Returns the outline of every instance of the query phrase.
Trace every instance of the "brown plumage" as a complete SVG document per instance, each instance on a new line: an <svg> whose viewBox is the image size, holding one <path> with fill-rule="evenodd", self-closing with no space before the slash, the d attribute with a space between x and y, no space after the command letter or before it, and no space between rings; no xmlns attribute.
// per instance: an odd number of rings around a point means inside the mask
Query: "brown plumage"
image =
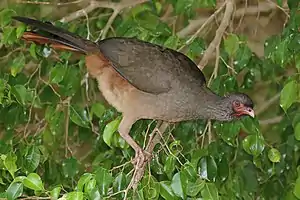
<svg viewBox="0 0 300 200"><path fill-rule="evenodd" d="M204 75L188 57L181 53L170 49L133 38L115 37L105 39L96 43L79 37L63 29L56 27L51 24L23 17L15 17L13 18L37 29L35 32L25 32L22 37L24 40L35 42L41 44L48 44L54 48L77 52L85 55L87 71L98 81L99 88L106 100L120 112L124 115L119 126L119 133L136 152L136 161L139 166L145 161L145 153L142 149L132 138L129 134L132 125L139 119L156 119L171 122L175 122L198 119L211 119L223 121L230 121L245 115L254 116L252 100L245 94L237 93L224 97L219 96L207 88Z"/></svg>

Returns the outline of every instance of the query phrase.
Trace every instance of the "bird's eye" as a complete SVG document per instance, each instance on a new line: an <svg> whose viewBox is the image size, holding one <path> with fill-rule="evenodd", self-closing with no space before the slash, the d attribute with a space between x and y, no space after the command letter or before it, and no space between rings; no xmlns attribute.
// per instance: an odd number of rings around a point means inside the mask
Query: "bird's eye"
<svg viewBox="0 0 300 200"><path fill-rule="evenodd" d="M240 102L236 101L234 101L234 106L236 107L240 107Z"/></svg>

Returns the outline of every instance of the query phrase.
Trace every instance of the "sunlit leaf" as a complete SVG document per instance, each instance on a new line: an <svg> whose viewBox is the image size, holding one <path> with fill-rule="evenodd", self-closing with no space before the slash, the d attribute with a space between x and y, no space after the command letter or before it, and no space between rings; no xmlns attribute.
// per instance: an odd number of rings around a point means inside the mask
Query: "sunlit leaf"
<svg viewBox="0 0 300 200"><path fill-rule="evenodd" d="M97 182L98 188L99 186L99 191L101 195L106 195L110 186L113 182L113 178L112 176L107 169L100 167L99 167L96 172L96 174L95 178Z"/></svg>
<svg viewBox="0 0 300 200"><path fill-rule="evenodd" d="M204 179L208 179L209 180L214 181L217 175L217 166L215 161L213 157L211 156L206 156L202 158L201 158L199 162L199 169L198 169L200 177Z"/></svg>
<svg viewBox="0 0 300 200"><path fill-rule="evenodd" d="M93 175L89 173L86 173L82 175L79 180L77 186L77 190L79 191L83 191L84 187L84 186L87 182L91 181L91 180L93 177Z"/></svg>
<svg viewBox="0 0 300 200"><path fill-rule="evenodd" d="M58 186L54 188L50 191L51 198L56 199L58 199L61 191L61 187L59 186Z"/></svg>
<svg viewBox="0 0 300 200"><path fill-rule="evenodd" d="M280 104L284 111L286 112L289 107L297 100L299 87L296 81L295 80L291 80L293 81L288 82L284 87L281 92L280 100Z"/></svg>
<svg viewBox="0 0 300 200"><path fill-rule="evenodd" d="M41 191L44 190L43 182L42 181L39 175L35 173L30 173L24 180L23 182L25 187L26 187L33 190L37 191Z"/></svg>
<svg viewBox="0 0 300 200"><path fill-rule="evenodd" d="M280 152L276 149L275 148L271 148L268 152L268 158L269 158L271 162L280 162L281 156Z"/></svg>
<svg viewBox="0 0 300 200"><path fill-rule="evenodd" d="M84 198L83 192L79 192L73 191L75 192L71 192L65 195L66 199L67 200L83 200Z"/></svg>
<svg viewBox="0 0 300 200"><path fill-rule="evenodd" d="M28 150L25 156L24 157L24 165L25 169L29 172L33 172L38 166L39 165L41 156L38 147L34 146L31 146Z"/></svg>
<svg viewBox="0 0 300 200"><path fill-rule="evenodd" d="M171 184L172 189L175 195L183 199L185 199L187 194L186 195L186 190L187 182L188 182L187 178L184 173L178 172L173 176Z"/></svg>
<svg viewBox="0 0 300 200"><path fill-rule="evenodd" d="M296 182L294 186L293 194L299 199L300 197L300 178L299 176L296 180Z"/></svg>
<svg viewBox="0 0 300 200"><path fill-rule="evenodd" d="M67 70L67 66L66 65L61 63L57 63L52 69L51 67L50 76L50 82L55 83L60 83L62 81Z"/></svg>
<svg viewBox="0 0 300 200"><path fill-rule="evenodd" d="M14 76L15 76L22 71L22 70L25 65L25 57L23 53L20 53L13 61L10 69L11 71L11 75Z"/></svg>
<svg viewBox="0 0 300 200"><path fill-rule="evenodd" d="M8 170L12 177L14 177L14 175L17 170L17 164L16 166L17 156L12 152L10 152L10 153L3 157L2 158L4 161L4 165L7 170Z"/></svg>
<svg viewBox="0 0 300 200"><path fill-rule="evenodd" d="M187 187L187 195L191 196L192 197L196 196L204 187L205 185L205 181L201 179L198 178L195 183L193 182L188 182Z"/></svg>
<svg viewBox="0 0 300 200"><path fill-rule="evenodd" d="M215 184L211 183L206 183L204 186L204 187L201 192L201 194L203 198L203 200L217 200L219 199L218 190Z"/></svg>
<svg viewBox="0 0 300 200"><path fill-rule="evenodd" d="M3 27L7 25L11 22L12 19L11 18L14 14L15 16L15 11L11 9L3 9L0 13L0 26Z"/></svg>
<svg viewBox="0 0 300 200"><path fill-rule="evenodd" d="M246 137L243 141L243 147L246 152L254 156L259 156L257 155L261 154L265 147L263 138L257 134L253 135L250 135Z"/></svg>
<svg viewBox="0 0 300 200"><path fill-rule="evenodd" d="M12 200L16 199L22 195L23 191L23 183L17 182L12 182L7 189L6 192L8 200Z"/></svg>
<svg viewBox="0 0 300 200"><path fill-rule="evenodd" d="M71 105L70 108L70 118L72 121L73 122L78 125L83 127L88 128L89 126L89 120L87 111L85 109L78 107L80 106Z"/></svg>
<svg viewBox="0 0 300 200"><path fill-rule="evenodd" d="M225 50L229 55L230 56L234 56L239 48L239 39L237 35L233 34L229 34L224 41L224 44Z"/></svg>
<svg viewBox="0 0 300 200"><path fill-rule="evenodd" d="M119 118L116 119L108 123L105 127L103 134L103 139L105 143L109 146L111 146L112 139L113 135L118 129L119 123L120 125L121 119Z"/></svg>
<svg viewBox="0 0 300 200"><path fill-rule="evenodd" d="M174 193L171 186L171 182L167 181L163 181L161 182L160 183L160 194L164 199L169 200L177 199L177 198Z"/></svg>

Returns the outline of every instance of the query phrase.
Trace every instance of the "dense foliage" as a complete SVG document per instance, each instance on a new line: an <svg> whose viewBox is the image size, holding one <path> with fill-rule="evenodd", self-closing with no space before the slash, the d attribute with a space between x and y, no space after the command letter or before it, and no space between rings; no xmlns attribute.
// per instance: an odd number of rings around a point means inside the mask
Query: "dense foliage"
<svg viewBox="0 0 300 200"><path fill-rule="evenodd" d="M100 30L104 30L112 13L111 9L98 8L82 17L63 23L49 11L49 5L34 3L6 3L0 11L1 42L0 51L0 113L1 137L0 144L0 197L10 199L22 198L33 199L61 198L72 199L122 199L127 191L127 199L225 199L284 199L289 200L300 199L300 169L299 165L300 147L300 126L299 101L300 79L299 75L300 63L300 25L299 4L298 0L288 0L289 16L281 33L271 36L265 41L264 56L260 57L253 53L247 44L248 39L245 35L234 32L234 28L228 28L224 35L217 53L217 65L214 61L208 63L204 70L210 88L221 95L236 91L245 92L254 98L256 110L262 110L254 120L248 117L230 123L208 122L202 120L172 124L165 135L162 145L158 145L154 153L154 157L135 193L125 190L131 178L133 166L130 161L135 153L116 132L122 115L104 101L99 92L95 80L86 77L84 58L67 52L53 51L49 47L26 43L19 38L27 27L10 19L14 15L22 15L51 21L60 26L94 41L102 37L115 36L135 37L182 51L197 63L207 48L215 33L215 29L206 28L213 36L182 35L176 34L199 16L197 10L214 9L217 5L216 0L154 0L125 9L118 14L105 34ZM151 120L141 120L134 125L131 134L141 145L146 143L149 134L155 126L155 122ZM275 117L281 119L271 124L265 123L261 124L261 119L271 119ZM282 6L282 1L278 0L278 7ZM166 16L171 6L172 11ZM274 101L267 101L277 96ZM66 16L70 13L59 13ZM231 26L235 26L233 20Z"/></svg>

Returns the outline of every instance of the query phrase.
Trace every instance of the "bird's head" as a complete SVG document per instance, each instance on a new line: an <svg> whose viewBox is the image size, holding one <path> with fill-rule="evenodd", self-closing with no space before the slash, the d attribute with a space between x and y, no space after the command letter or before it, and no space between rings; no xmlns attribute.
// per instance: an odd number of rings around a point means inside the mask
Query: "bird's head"
<svg viewBox="0 0 300 200"><path fill-rule="evenodd" d="M245 94L241 93L234 93L225 97L226 105L228 109L229 111L230 109L230 116L232 119L239 118L243 116L251 116L253 119L255 116L253 108L253 102L249 96Z"/></svg>

